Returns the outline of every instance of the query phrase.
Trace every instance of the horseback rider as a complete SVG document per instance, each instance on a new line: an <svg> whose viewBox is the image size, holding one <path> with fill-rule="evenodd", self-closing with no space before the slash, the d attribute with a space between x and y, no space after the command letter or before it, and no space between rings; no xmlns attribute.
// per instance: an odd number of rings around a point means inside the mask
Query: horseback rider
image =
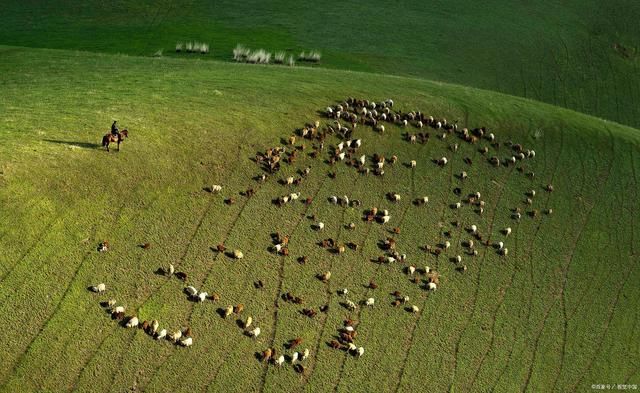
<svg viewBox="0 0 640 393"><path fill-rule="evenodd" d="M117 136L119 135L119 130L116 124L117 122L118 121L114 121L111 127L111 131L112 135Z"/></svg>

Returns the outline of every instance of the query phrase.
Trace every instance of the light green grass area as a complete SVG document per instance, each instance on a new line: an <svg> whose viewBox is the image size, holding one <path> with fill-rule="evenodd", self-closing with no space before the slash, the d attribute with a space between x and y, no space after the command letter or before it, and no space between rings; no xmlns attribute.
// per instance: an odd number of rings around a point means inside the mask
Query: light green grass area
<svg viewBox="0 0 640 393"><path fill-rule="evenodd" d="M378 1L366 3L335 1L322 2L262 1L132 1L126 0L105 3L93 0L74 3L56 0L45 2L7 1L0 15L0 44L153 56L161 48L164 56L232 61L232 49L238 44L275 53L281 50L296 56L302 51L319 50L322 54L321 67L415 76L465 85L531 98L633 126L640 127L640 25L636 22L640 11L640 2L629 0L606 2L588 0L521 2L488 1L480 3L467 0L425 2L412 0L398 2ZM207 55L175 53L175 44L179 42L196 41L209 43L212 51Z"/></svg>
<svg viewBox="0 0 640 393"><path fill-rule="evenodd" d="M594 383L638 383L640 376L638 233L639 130L530 100L470 88L415 79L335 70L277 67L96 54L2 46L0 50L0 326L0 382L3 391L277 391L588 391ZM317 112L349 96L396 100L394 109L422 111L470 127L487 126L501 142L512 140L536 151L536 158L519 163L533 180L511 167L492 168L478 151L486 139L473 146L455 139L432 138L426 145L405 143L397 126L388 126L385 135L359 125L354 136L363 139L362 154L398 155L399 163L385 166L385 177L361 176L342 163L332 167L305 154L260 185L251 179L262 172L251 159L309 121L329 122ZM112 297L143 319L157 319L170 330L191 326L194 346L186 349L116 325L98 304ZM289 363L281 368L261 364L254 355L271 345L284 352L283 343L298 336L311 351L304 374L296 374ZM473 223L494 241L503 239L498 230L511 225L507 258L482 245L478 257L466 256L460 243ZM359 321L357 343L367 350L358 359L326 346L348 314ZM219 303L194 304L185 298L182 282L153 273L170 262L189 275L188 283L221 296ZM263 334L256 340L243 336L234 319L221 319L215 309L242 302ZM398 248L409 256L406 264L377 264L370 260L382 254L377 244L399 225ZM402 271L408 263L437 269L442 275L438 291L428 293ZM98 145L113 118L131 131L120 152L105 153ZM482 217L468 207L452 210L455 186L465 194L479 190L488 204ZM375 296L376 307L350 313L340 306L336 290L347 286L353 301ZM360 250L333 255L315 244L328 236L360 245ZM291 233L290 257L277 257L268 250L272 232ZM392 220L386 225L363 223L362 212L372 206L391 209ZM278 209L271 200L294 190L315 200L309 207L295 202ZM409 296L422 312L414 315L391 305L395 289ZM311 176L296 187L281 186L276 181L309 165ZM451 231L451 249L438 258L419 249L442 241L445 231ZM554 214L511 220L512 207L551 209ZM342 208L327 203L329 195L345 195L362 200L362 208ZM245 258L236 262L209 249L222 242L245 253ZM317 308L329 303L330 311L311 320L299 312L304 307ZM461 274L447 258L461 253L469 270ZM278 299L286 291L304 298L301 307ZM107 293L97 296L86 289L99 282L107 283ZM311 230L313 213L327 225L322 233ZM445 155L451 158L449 166L440 169L431 160ZM329 269L334 274L326 286L314 276ZM225 187L218 196L201 190L214 183ZM383 194L393 191L403 195L399 203L386 201ZM536 190L532 208L524 206L525 191ZM427 194L431 201L425 206L413 206L412 199ZM98 253L95 246L105 239L112 245L109 252ZM503 145L490 152L506 158L510 150ZM258 192L250 199L238 194L251 186ZM465 183L453 176L463 170L470 174ZM252 286L258 278L266 284L261 291ZM371 279L380 285L374 290L364 288ZM304 266L295 261L303 254L310 259ZM457 154L448 149L455 141L461 144ZM401 164L416 159L415 171ZM550 182L556 188L552 194L542 190ZM357 224L352 232L342 227L351 221ZM228 206L222 201L232 196L238 202ZM326 147L339 143L331 136ZM148 251L137 245L150 242ZM449 224L459 219L461 229Z"/></svg>

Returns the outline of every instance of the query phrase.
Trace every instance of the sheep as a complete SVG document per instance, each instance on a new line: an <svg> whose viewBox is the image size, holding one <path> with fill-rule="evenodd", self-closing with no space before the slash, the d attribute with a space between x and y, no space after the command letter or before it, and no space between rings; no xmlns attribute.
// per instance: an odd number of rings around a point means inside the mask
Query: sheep
<svg viewBox="0 0 640 393"><path fill-rule="evenodd" d="M233 257L236 259L242 259L244 255L243 254L241 251L236 249L236 250L233 251Z"/></svg>
<svg viewBox="0 0 640 393"><path fill-rule="evenodd" d="M105 291L106 289L106 287L104 283L100 283L100 284L91 287L91 291L95 292L96 293L101 293Z"/></svg>
<svg viewBox="0 0 640 393"><path fill-rule="evenodd" d="M157 330L159 327L159 323L157 320L153 320L151 323L149 331L149 334L154 335L156 334Z"/></svg>
<svg viewBox="0 0 640 393"><path fill-rule="evenodd" d="M226 318L230 316L233 312L233 306L229 305L224 310L224 317Z"/></svg>
<svg viewBox="0 0 640 393"><path fill-rule="evenodd" d="M331 277L331 273L332 272L328 271L324 273L320 275L319 274L319 279L325 283L328 282Z"/></svg>
<svg viewBox="0 0 640 393"><path fill-rule="evenodd" d="M435 291L437 288L437 287L436 283L432 282L429 282L427 285L427 290L431 291Z"/></svg>
<svg viewBox="0 0 640 393"><path fill-rule="evenodd" d="M417 166L416 160L411 160L410 163L411 168L416 168L416 164Z"/></svg>
<svg viewBox="0 0 640 393"><path fill-rule="evenodd" d="M400 194L394 193L395 194L391 194L391 199L395 202L397 202L401 200L401 198Z"/></svg>
<svg viewBox="0 0 640 393"><path fill-rule="evenodd" d="M198 292L198 291L195 287L191 286L189 286L185 288L184 292L190 296L196 296Z"/></svg>
<svg viewBox="0 0 640 393"><path fill-rule="evenodd" d="M117 314L126 312L125 311L125 307L123 306L118 306L113 309L112 314Z"/></svg>
<svg viewBox="0 0 640 393"><path fill-rule="evenodd" d="M188 338L184 338L179 342L181 346L185 347L189 347L192 346L193 342L193 338L191 337L186 337Z"/></svg>
<svg viewBox="0 0 640 393"><path fill-rule="evenodd" d="M344 289L340 289L336 292L340 295L344 296L348 294L348 289L346 288L342 288Z"/></svg>
<svg viewBox="0 0 640 393"><path fill-rule="evenodd" d="M206 292L202 292L197 295L199 303L200 302L204 302L207 299L208 295L208 293Z"/></svg>
<svg viewBox="0 0 640 393"><path fill-rule="evenodd" d="M174 332L169 334L168 337L169 340L175 343L177 343L180 338L181 338L183 334L181 330L178 330Z"/></svg>
<svg viewBox="0 0 640 393"><path fill-rule="evenodd" d="M277 244L273 246L273 250L277 253L280 253L281 249L282 251L283 245L281 244Z"/></svg>
<svg viewBox="0 0 640 393"><path fill-rule="evenodd" d="M366 155L362 155L359 159L360 164L364 165L366 162Z"/></svg>
<svg viewBox="0 0 640 393"><path fill-rule="evenodd" d="M301 360L303 361L307 359L308 358L310 353L309 349L305 349L303 352L302 357L301 355Z"/></svg>
<svg viewBox="0 0 640 393"><path fill-rule="evenodd" d="M392 263L396 262L396 258L389 256L386 257L386 262L388 263Z"/></svg>
<svg viewBox="0 0 640 393"><path fill-rule="evenodd" d="M506 248L504 248L499 251L500 255L505 256L508 254L508 249Z"/></svg>
<svg viewBox="0 0 640 393"><path fill-rule="evenodd" d="M246 329L252 325L253 320L251 316L248 316L246 320L243 325L245 329Z"/></svg>
<svg viewBox="0 0 640 393"><path fill-rule="evenodd" d="M239 315L243 312L244 308L244 306L243 304L239 304L233 307L233 313Z"/></svg>
<svg viewBox="0 0 640 393"><path fill-rule="evenodd" d="M165 338L167 334L167 330L166 329L162 329L156 336L155 338L156 340L160 340Z"/></svg>
<svg viewBox="0 0 640 393"><path fill-rule="evenodd" d="M445 166L448 162L447 158L445 157L443 157L438 160L438 165L443 166Z"/></svg>
<svg viewBox="0 0 640 393"><path fill-rule="evenodd" d="M130 328L137 327L139 324L139 319L135 316L133 316L127 321L125 326L128 328Z"/></svg>
<svg viewBox="0 0 640 393"><path fill-rule="evenodd" d="M261 329L259 327L255 327L254 329L248 332L248 334L250 337L257 338L261 333Z"/></svg>
<svg viewBox="0 0 640 393"><path fill-rule="evenodd" d="M330 202L334 204L337 204L338 200L337 196L331 196L329 199Z"/></svg>
<svg viewBox="0 0 640 393"><path fill-rule="evenodd" d="M355 303L350 300L346 300L346 302L345 303L348 309L354 311L357 307Z"/></svg>
<svg viewBox="0 0 640 393"><path fill-rule="evenodd" d="M390 216L386 215L382 217L383 224L384 223L388 223L390 219Z"/></svg>
<svg viewBox="0 0 640 393"><path fill-rule="evenodd" d="M357 347L356 345L352 343L348 343L348 351L351 352L357 351Z"/></svg>
<svg viewBox="0 0 640 393"><path fill-rule="evenodd" d="M169 264L169 267L167 271L168 275L171 276L174 274L175 270L174 266L173 264Z"/></svg>
<svg viewBox="0 0 640 393"><path fill-rule="evenodd" d="M369 298L365 301L365 305L368 306L373 306L375 303L375 299L373 298Z"/></svg>
<svg viewBox="0 0 640 393"><path fill-rule="evenodd" d="M451 245L449 241L445 241L444 246L445 250L446 249L450 248Z"/></svg>
<svg viewBox="0 0 640 393"><path fill-rule="evenodd" d="M275 362L277 366L282 366L282 365L285 361L285 359L284 355L279 355L281 356L277 358Z"/></svg>
<svg viewBox="0 0 640 393"><path fill-rule="evenodd" d="M357 148L361 147L362 141L361 139L357 139L355 142L355 148Z"/></svg>
<svg viewBox="0 0 640 393"><path fill-rule="evenodd" d="M460 178L464 180L465 179L467 179L468 175L466 171L462 171L459 176Z"/></svg>
<svg viewBox="0 0 640 393"><path fill-rule="evenodd" d="M115 307L116 301L115 299L110 299L106 304L107 307L112 308L113 308L114 305Z"/></svg>
<svg viewBox="0 0 640 393"><path fill-rule="evenodd" d="M338 153L338 157L340 161L344 160L345 157L345 153L343 152L339 154Z"/></svg>
<svg viewBox="0 0 640 393"><path fill-rule="evenodd" d="M459 255L458 254L455 258L456 263L460 263L462 261L462 257Z"/></svg>
<svg viewBox="0 0 640 393"><path fill-rule="evenodd" d="M222 190L222 186L220 185L213 185L211 188L211 189L213 193L217 193L221 191Z"/></svg>
<svg viewBox="0 0 640 393"><path fill-rule="evenodd" d="M454 206L455 206L456 209L460 209L462 205L461 206L461 202L456 202Z"/></svg>
<svg viewBox="0 0 640 393"><path fill-rule="evenodd" d="M510 227L506 227L508 228L505 228L503 232L506 235L504 236L509 236L511 234L512 230Z"/></svg>
<svg viewBox="0 0 640 393"><path fill-rule="evenodd" d="M495 139L495 135L493 133L489 133L491 134L488 134L488 139L493 142Z"/></svg>
<svg viewBox="0 0 640 393"><path fill-rule="evenodd" d="M415 268L415 267L411 265L412 266L409 266L407 270L408 270L409 275L413 275L414 274L416 269Z"/></svg>
<svg viewBox="0 0 640 393"><path fill-rule="evenodd" d="M344 142L340 142L337 146L337 151L342 151L344 147Z"/></svg>
<svg viewBox="0 0 640 393"><path fill-rule="evenodd" d="M298 352L294 352L291 358L291 362L292 364L298 361L299 357L299 353Z"/></svg>
<svg viewBox="0 0 640 393"><path fill-rule="evenodd" d="M318 222L316 225L316 229L319 231L323 230L325 225L324 224L323 222Z"/></svg>
<svg viewBox="0 0 640 393"><path fill-rule="evenodd" d="M470 229L471 233L476 234L477 232L477 227L474 223L473 225L471 225Z"/></svg>
<svg viewBox="0 0 640 393"><path fill-rule="evenodd" d="M290 196L290 200L298 200L301 194L302 193L298 192L296 193L291 193Z"/></svg>
<svg viewBox="0 0 640 393"><path fill-rule="evenodd" d="M365 351L363 347L359 347L357 350L357 354L359 358L360 357L364 354Z"/></svg>
<svg viewBox="0 0 640 393"><path fill-rule="evenodd" d="M384 161L381 161L376 164L378 169L382 169L384 166Z"/></svg>

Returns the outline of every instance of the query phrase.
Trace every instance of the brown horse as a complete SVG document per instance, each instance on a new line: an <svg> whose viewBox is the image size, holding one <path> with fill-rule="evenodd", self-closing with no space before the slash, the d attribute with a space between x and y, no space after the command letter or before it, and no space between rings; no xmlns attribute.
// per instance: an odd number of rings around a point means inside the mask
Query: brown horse
<svg viewBox="0 0 640 393"><path fill-rule="evenodd" d="M120 134L115 135L111 133L105 134L102 140L102 146L107 148L106 149L108 153L109 151L109 144L112 143L117 143L117 150L119 151L120 144L124 139L128 137L128 130L127 129L123 130L119 133Z"/></svg>

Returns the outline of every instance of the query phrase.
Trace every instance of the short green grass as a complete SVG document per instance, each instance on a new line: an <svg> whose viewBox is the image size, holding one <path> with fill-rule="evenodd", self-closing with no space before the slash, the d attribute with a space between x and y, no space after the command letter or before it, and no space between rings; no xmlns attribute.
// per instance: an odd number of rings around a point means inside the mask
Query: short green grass
<svg viewBox="0 0 640 393"><path fill-rule="evenodd" d="M637 254L639 135L635 129L536 102L475 89L408 78L319 69L274 67L0 47L0 172L0 326L4 337L0 352L0 382L4 391L206 391L572 391L586 391L595 383L638 383L640 355ZM440 169L429 160L450 154L445 143L434 138L426 146L404 143L396 126L382 135L359 127L364 153L398 154L400 161L383 178L359 176L343 164L333 168L305 156L261 186L251 179L261 172L250 159L303 124L320 118L317 111L349 95L380 100L391 96L401 110L417 109L471 126L488 126L501 141L521 142L537 151L537 158L524 165L536 173L534 181L512 169L492 169L474 149L464 143L447 169ZM362 223L360 209L330 207L325 198L334 194L360 198L365 206L389 207L393 217L390 224L402 227L397 242L412 264L437 268L443 276L439 290L431 295L409 281L399 265L377 265L369 260L381 253L376 244L388 235L389 227ZM418 247L439 242L453 219L496 231L508 225L514 228L507 259L482 249L479 258L464 257L469 270L461 275L445 257L436 260ZM144 319L157 319L167 328L192 327L195 346L185 350L116 325L98 304L111 296ZM326 347L348 312L339 306L336 290L348 286L353 301L375 296L376 306L353 315L360 321L358 343L367 350L360 360ZM272 344L280 350L286 341L299 335L312 353L305 375L261 364L253 355ZM153 273L170 262L189 274L191 284L222 296L220 303L192 304L185 299L182 283ZM451 190L461 182L451 175L465 169L470 173L463 191L481 190L489 205L483 218L466 209L455 211L446 206L457 199ZM310 208L296 202L279 209L269 202L290 190L275 180L311 164L311 177L295 189L315 199ZM244 337L234 321L220 319L215 308L242 302L263 332L258 341ZM132 133L120 152L106 153L97 146L113 118ZM509 209L522 205L524 190L537 189L534 208L554 208L554 215L511 221ZM304 298L306 307L330 303L330 312L310 320L299 313L302 307L280 302L276 312L277 294L289 291ZM364 246L337 257L313 244L328 236ZM281 258L269 253L270 232L291 233L291 257ZM390 306L394 289L409 295L422 311L416 316ZM209 250L222 241L245 252L245 259L236 262ZM327 224L323 233L314 232L304 215L315 214ZM469 235L453 227L451 256L460 252L459 242ZM90 293L86 286L105 281L109 291L103 296ZM414 207L409 201L426 193L431 198L427 207ZM404 199L395 205L383 199L386 192L399 191ZM210 195L201 188L215 183L225 186L221 195ZM330 269L334 275L327 286L313 275ZM105 238L113 248L103 255L94 249ZM250 186L259 190L251 200L238 195ZM419 161L415 172L400 164L412 159ZM374 291L363 288L372 278L381 286ZM557 190L549 195L541 187L552 182ZM351 220L358 225L353 232L341 228ZM306 266L295 262L300 254L310 257ZM267 284L262 291L252 286L259 278ZM470 156L475 163L468 168L460 158ZM229 196L238 199L231 207L222 202ZM326 177L329 169L338 172L335 180ZM149 251L136 245L151 242Z"/></svg>
<svg viewBox="0 0 640 393"><path fill-rule="evenodd" d="M339 1L318 2L309 4L282 0L266 2L256 1L210 1L196 0L181 4L171 1L120 1L107 3L91 0L76 4L55 0L46 2L6 1L0 16L0 44L51 48L72 49L151 56L161 49L164 56L173 56L231 61L233 48L238 44L273 52L284 51L295 56L303 51L320 50L322 54L321 67L407 75L477 87L535 99L633 126L640 126L639 98L640 92L640 26L637 22L640 6L636 0L617 0L604 3L592 0L520 2L491 1L480 3L467 0L429 2L406 0L396 3L381 1L364 4ZM212 55L175 54L176 41L194 41L210 42Z"/></svg>

